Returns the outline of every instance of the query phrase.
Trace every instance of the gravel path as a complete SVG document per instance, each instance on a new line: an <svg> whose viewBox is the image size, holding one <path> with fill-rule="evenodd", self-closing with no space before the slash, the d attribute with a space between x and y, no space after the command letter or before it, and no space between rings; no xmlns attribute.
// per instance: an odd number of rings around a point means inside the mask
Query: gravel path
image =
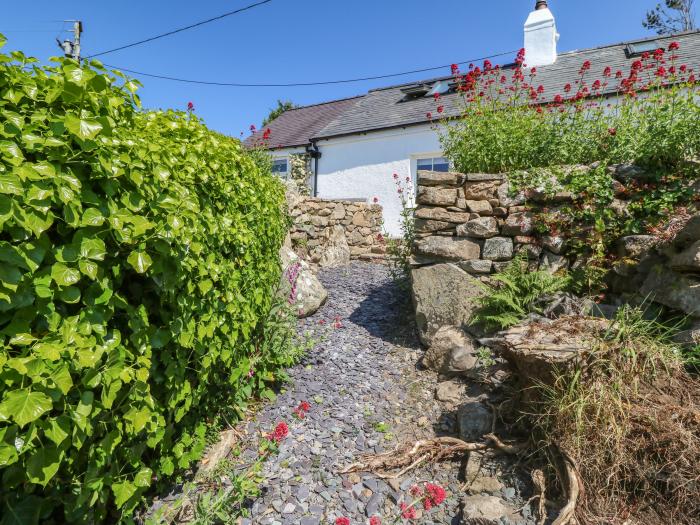
<svg viewBox="0 0 700 525"><path fill-rule="evenodd" d="M385 524L397 514L398 506L415 482L431 481L444 486L449 494L446 503L418 519L417 523L461 524L460 505L465 493L460 490L460 463L428 466L390 484L366 474L341 475L337 472L353 461L358 454L393 449L398 443L437 435L453 435L455 431L455 412L434 399L436 374L419 370L416 365L422 352L414 334L412 317L403 293L394 286L384 266L355 262L350 266L322 271L320 276L329 293L328 303L313 316L303 321L304 329L328 328L327 337L297 366L289 371L292 381L273 403L266 405L244 428L252 443L262 433L270 431L280 420L288 423L291 431L280 447L280 454L265 463L261 497L251 503L251 520L244 520L243 524L277 525L298 524L332 524L337 516L346 516L355 524L366 524L372 515L383 515ZM500 497L514 506L521 501L521 484L516 477L510 487L504 486ZM292 411L302 401L310 402L311 409L302 421L292 417ZM494 463L491 468L503 475L502 465ZM343 327L332 328L336 316ZM247 450L242 456L255 455L255 450ZM531 523L527 520L500 523Z"/></svg>

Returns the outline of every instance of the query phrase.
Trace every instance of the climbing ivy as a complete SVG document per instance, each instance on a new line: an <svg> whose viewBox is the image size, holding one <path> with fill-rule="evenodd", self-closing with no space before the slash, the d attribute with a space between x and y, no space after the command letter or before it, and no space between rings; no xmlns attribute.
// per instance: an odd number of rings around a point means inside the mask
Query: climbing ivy
<svg viewBox="0 0 700 525"><path fill-rule="evenodd" d="M0 450L2 524L62 522L101 522L127 516L150 486L196 461L205 446L207 424L223 406L241 410L246 399L265 390L268 383L275 380L281 357L263 353L255 344L270 307L273 287L279 282L280 270L277 254L284 235L283 188L255 165L235 140L212 132L191 112L139 111L138 83L115 71L109 74L97 60L83 65L67 59L55 59L50 67L41 67L20 52L0 56Z"/></svg>

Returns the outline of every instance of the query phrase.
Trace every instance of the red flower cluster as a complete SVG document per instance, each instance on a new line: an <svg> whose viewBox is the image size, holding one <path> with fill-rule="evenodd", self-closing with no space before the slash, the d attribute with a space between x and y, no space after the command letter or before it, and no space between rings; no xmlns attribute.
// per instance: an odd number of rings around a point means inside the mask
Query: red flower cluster
<svg viewBox="0 0 700 525"><path fill-rule="evenodd" d="M340 319L340 316L338 315L334 318L333 327L333 328L338 329L343 327L343 325Z"/></svg>
<svg viewBox="0 0 700 525"><path fill-rule="evenodd" d="M372 516L369 521L369 525L381 525L381 519L377 516Z"/></svg>
<svg viewBox="0 0 700 525"><path fill-rule="evenodd" d="M296 417L300 419L304 419L306 415L306 414L310 409L310 404L306 401L302 401L297 408L296 407L293 411Z"/></svg>
<svg viewBox="0 0 700 525"><path fill-rule="evenodd" d="M446 497L446 492L444 488L438 485L427 483L425 487L427 495L423 501L423 505L425 510L429 510L433 507L441 504L445 501Z"/></svg>
<svg viewBox="0 0 700 525"><path fill-rule="evenodd" d="M402 518L410 520L415 519L417 515L415 507L409 505L403 502L400 505Z"/></svg>
<svg viewBox="0 0 700 525"><path fill-rule="evenodd" d="M267 140L270 138L271 134L271 130L268 128L264 131L263 136L263 140Z"/></svg>
<svg viewBox="0 0 700 525"><path fill-rule="evenodd" d="M335 525L350 525L350 520L346 517L337 517L335 521Z"/></svg>
<svg viewBox="0 0 700 525"><path fill-rule="evenodd" d="M193 112L195 108L193 102L189 101L187 105L187 111L189 112Z"/></svg>
<svg viewBox="0 0 700 525"><path fill-rule="evenodd" d="M282 442L288 435L289 431L287 424L281 421L275 428L273 432L269 436L272 440L278 444Z"/></svg>
<svg viewBox="0 0 700 525"><path fill-rule="evenodd" d="M453 76L455 76L459 74L460 73L459 68L460 67L456 64L452 64L451 67L451 71Z"/></svg>

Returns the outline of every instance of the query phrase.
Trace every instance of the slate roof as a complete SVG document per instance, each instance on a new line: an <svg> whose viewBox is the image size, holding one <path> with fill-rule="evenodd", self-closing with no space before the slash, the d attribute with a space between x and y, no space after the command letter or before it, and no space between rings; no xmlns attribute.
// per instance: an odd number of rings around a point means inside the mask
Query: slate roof
<svg viewBox="0 0 700 525"><path fill-rule="evenodd" d="M273 149L278 143L295 146L308 144L311 139L321 139L424 124L428 122L426 116L430 111L435 119L460 116L463 102L462 96L458 93L443 94L439 102L445 109L439 116L436 110L438 104L430 97L421 97L407 100L402 88L420 83L433 83L440 80L451 80L451 75L418 82L413 82L372 90L363 96L306 107L284 113L270 125ZM554 65L538 67L534 84L545 87L545 102L550 101L558 94L564 95L563 87L568 83L573 84L579 77L579 71L584 61L590 61L592 65L591 71L585 76L589 86L597 79L603 80L603 70L609 66L614 74L619 70L628 75L633 61L639 57L629 57L626 52L627 44L658 41L660 47L667 49L671 42L676 41L680 44L678 64L687 64L696 74L700 73L700 30L669 36L658 36L590 49L561 53ZM619 81L612 77L606 91L601 92L607 95L616 93ZM506 76L514 64L503 66ZM280 135L276 136L278 128Z"/></svg>
<svg viewBox="0 0 700 525"><path fill-rule="evenodd" d="M301 107L286 111L267 126L258 130L244 141L245 146L253 146L259 143L265 130L269 128L271 136L267 142L270 149L298 147L303 147L310 144L311 139L325 127L350 109L361 97L354 97Z"/></svg>

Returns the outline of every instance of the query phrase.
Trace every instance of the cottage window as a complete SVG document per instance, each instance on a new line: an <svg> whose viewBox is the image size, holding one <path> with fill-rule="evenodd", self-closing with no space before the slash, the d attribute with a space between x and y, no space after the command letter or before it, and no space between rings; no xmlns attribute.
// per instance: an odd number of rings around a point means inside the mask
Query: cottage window
<svg viewBox="0 0 700 525"><path fill-rule="evenodd" d="M422 171L420 170L428 171L445 172L449 172L449 162L447 158L441 157L435 157L431 158L417 159L417 170Z"/></svg>
<svg viewBox="0 0 700 525"><path fill-rule="evenodd" d="M286 178L288 173L288 164L287 159L277 159L272 161L272 173L277 175L283 178Z"/></svg>

